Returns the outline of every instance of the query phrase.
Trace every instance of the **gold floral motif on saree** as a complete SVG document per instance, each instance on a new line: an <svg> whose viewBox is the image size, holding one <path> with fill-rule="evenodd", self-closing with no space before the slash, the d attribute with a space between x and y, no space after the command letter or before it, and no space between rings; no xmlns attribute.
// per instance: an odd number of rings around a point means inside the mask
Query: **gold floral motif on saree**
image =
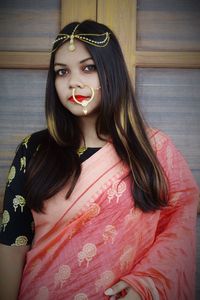
<svg viewBox="0 0 200 300"><path fill-rule="evenodd" d="M76 295L75 294L74 300L88 300L88 298L86 294L84 293L80 293Z"/></svg>
<svg viewBox="0 0 200 300"><path fill-rule="evenodd" d="M95 245L96 244L88 243L84 245L82 251L79 252L78 255L79 266L81 266L82 263L85 259L87 263L87 267L88 267L90 260L91 262L94 257L95 257L97 252L97 249Z"/></svg>
<svg viewBox="0 0 200 300"><path fill-rule="evenodd" d="M59 267L59 271L55 274L54 279L55 286L60 286L61 289L63 285L70 276L71 274L71 267L70 269L69 265L62 265Z"/></svg>
<svg viewBox="0 0 200 300"><path fill-rule="evenodd" d="M85 213L87 214L91 217L89 218L93 218L95 217L99 214L101 209L99 205L95 203L91 205L90 206L87 212Z"/></svg>
<svg viewBox="0 0 200 300"><path fill-rule="evenodd" d="M44 300L48 300L49 296L49 291L47 287L44 286L40 288L38 292L38 293L34 299L35 300L42 300L40 299Z"/></svg>
<svg viewBox="0 0 200 300"><path fill-rule="evenodd" d="M110 203L113 198L117 198L116 199L117 204L119 201L119 199L123 194L126 190L127 186L126 188L126 184L125 182L118 179L119 180L117 180L113 183L111 188L109 189L107 193L109 202Z"/></svg>
<svg viewBox="0 0 200 300"><path fill-rule="evenodd" d="M116 236L117 234L117 232L115 226L111 225L107 225L105 228L105 229L103 233L103 237L104 243L109 242L111 242L113 245Z"/></svg>
<svg viewBox="0 0 200 300"><path fill-rule="evenodd" d="M123 249L123 251L122 256L121 254L119 261L120 259L120 267L121 271L126 271L129 267L133 259L134 252L134 248L132 246L128 245Z"/></svg>
<svg viewBox="0 0 200 300"><path fill-rule="evenodd" d="M138 219L141 215L141 210L140 210L136 208L131 208L128 214L125 216L124 221L125 226L130 226L132 224L133 220L134 220Z"/></svg>
<svg viewBox="0 0 200 300"><path fill-rule="evenodd" d="M106 271L101 274L99 279L97 280L96 280L95 284L96 288L96 292L98 292L101 288L105 289L110 286L111 286L114 281L116 277L114 273L112 272L114 271L108 270Z"/></svg>

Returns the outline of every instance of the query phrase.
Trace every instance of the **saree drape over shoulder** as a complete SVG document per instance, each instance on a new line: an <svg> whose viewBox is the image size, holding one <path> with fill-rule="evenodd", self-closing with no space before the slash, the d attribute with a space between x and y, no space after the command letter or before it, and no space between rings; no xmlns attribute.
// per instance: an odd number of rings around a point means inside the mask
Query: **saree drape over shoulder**
<svg viewBox="0 0 200 300"><path fill-rule="evenodd" d="M121 279L129 284L141 295L142 299L193 300L195 291L195 230L197 206L198 188L185 161L167 136L158 131L152 131L151 136L151 142L168 179L170 197L169 206L155 212L145 213L134 207L134 202L131 191L130 169L120 160L111 143L107 144L82 164L82 172L77 184L69 200L65 200L66 187L56 195L45 202L45 213L33 213L35 224L35 236L32 248L28 253L19 295L19 300L92 300L109 299L103 292Z"/></svg>

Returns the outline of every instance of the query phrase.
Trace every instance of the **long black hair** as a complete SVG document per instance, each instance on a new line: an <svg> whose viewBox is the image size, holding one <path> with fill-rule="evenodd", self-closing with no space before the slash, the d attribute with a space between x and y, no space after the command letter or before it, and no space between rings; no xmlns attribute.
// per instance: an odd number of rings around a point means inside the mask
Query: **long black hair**
<svg viewBox="0 0 200 300"><path fill-rule="evenodd" d="M75 27L79 24L76 33L95 34L102 34L109 31L110 40L106 47L97 47L84 42L84 44L94 60L98 73L101 89L101 102L96 126L97 136L106 135L110 137L117 153L124 162L130 166L130 175L132 179L132 192L135 205L143 211L151 211L162 208L167 205L167 185L164 173L151 146L146 130L146 126L140 113L134 95L132 85L118 40L114 34L107 26L90 20L86 20L81 23L75 22L69 24L62 29L60 33L71 35ZM57 49L63 44L62 38L54 46L50 61L50 65L48 74L46 92L46 115L48 131L48 135L43 141L37 153L30 162L27 174L26 195L27 202L31 208L37 211L42 211L43 207L44 201L54 195L69 181L71 187L67 193L66 198L68 198L73 190L81 172L81 166L77 151L80 146L82 134L76 117L67 110L61 103L58 97L55 87L55 83L54 60ZM97 41L99 37L95 37Z"/></svg>

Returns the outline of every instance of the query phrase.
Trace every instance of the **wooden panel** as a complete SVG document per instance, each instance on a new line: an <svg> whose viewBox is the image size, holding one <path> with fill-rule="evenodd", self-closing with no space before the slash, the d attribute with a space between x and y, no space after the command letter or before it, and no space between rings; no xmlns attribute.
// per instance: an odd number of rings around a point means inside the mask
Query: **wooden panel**
<svg viewBox="0 0 200 300"><path fill-rule="evenodd" d="M1 14L0 21L0 50L9 51L9 50L16 51L39 51L50 50L52 46L52 42L56 35L59 30L60 16L59 14L60 2L59 0L42 0L44 1L36 0L8 0L4 1L0 1L0 10Z"/></svg>
<svg viewBox="0 0 200 300"><path fill-rule="evenodd" d="M183 70L171 69L145 69L139 68L137 69L136 84L136 91L137 97L146 118L152 126L160 128L170 135L177 146L182 152L187 160L200 187L200 103L200 70L193 70L187 69Z"/></svg>
<svg viewBox="0 0 200 300"><path fill-rule="evenodd" d="M134 79L133 68L135 64L135 59L134 52L136 48L136 0L126 0L122 1L118 0L98 0L97 21L103 23L112 29L118 38L122 48L132 79L133 77Z"/></svg>
<svg viewBox="0 0 200 300"><path fill-rule="evenodd" d="M0 70L0 148L0 170L1 168L0 176L0 211L2 207L2 201L6 179L8 173L8 169L13 158L14 152L17 146L26 135L45 127L44 112L44 96L47 72L45 71L17 70Z"/></svg>
<svg viewBox="0 0 200 300"><path fill-rule="evenodd" d="M61 0L61 27L63 27L67 24L71 22L78 21L80 22L87 19L95 20L96 22L96 9L97 3L96 5L97 0L80 0L82 1L76 0Z"/></svg>
<svg viewBox="0 0 200 300"><path fill-rule="evenodd" d="M50 56L50 52L2 52L4 51L0 52L0 68L12 68L31 69L47 69L49 65Z"/></svg>
<svg viewBox="0 0 200 300"><path fill-rule="evenodd" d="M158 67L177 68L200 68L200 52L166 52L140 51L136 51L136 63L135 61L136 66L141 67Z"/></svg>
<svg viewBox="0 0 200 300"><path fill-rule="evenodd" d="M162 52L140 51L136 51L135 62L133 66L142 67L158 67L171 68L169 67L176 68L200 68L200 53L196 52ZM3 50L0 54L0 68L12 68L35 69L47 69L49 64L50 54L49 52L3 52Z"/></svg>
<svg viewBox="0 0 200 300"><path fill-rule="evenodd" d="M157 1L151 0L138 0L137 29L137 50L161 50L168 51L166 50L187 51L196 51L200 50L200 4L199 0L161 0Z"/></svg>

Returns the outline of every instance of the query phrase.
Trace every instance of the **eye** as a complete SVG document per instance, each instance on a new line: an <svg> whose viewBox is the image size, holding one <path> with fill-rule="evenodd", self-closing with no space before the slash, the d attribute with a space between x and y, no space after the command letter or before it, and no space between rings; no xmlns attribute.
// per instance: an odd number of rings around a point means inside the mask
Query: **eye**
<svg viewBox="0 0 200 300"><path fill-rule="evenodd" d="M96 66L93 64L92 64L85 66L83 69L84 71L89 72L95 72L96 70Z"/></svg>
<svg viewBox="0 0 200 300"><path fill-rule="evenodd" d="M57 69L59 70L55 70L56 77L57 76L62 77L67 75L69 73L67 69Z"/></svg>

